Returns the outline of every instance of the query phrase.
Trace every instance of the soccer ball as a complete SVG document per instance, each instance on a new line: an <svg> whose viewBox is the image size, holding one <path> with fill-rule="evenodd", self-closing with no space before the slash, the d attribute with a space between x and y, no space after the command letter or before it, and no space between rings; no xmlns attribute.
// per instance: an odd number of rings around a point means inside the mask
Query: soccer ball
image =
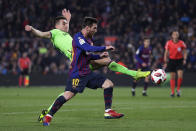
<svg viewBox="0 0 196 131"><path fill-rule="evenodd" d="M165 71L162 69L157 69L153 70L153 72L151 74L151 78L152 82L156 84L160 84L164 82L165 80L166 82L166 76L167 78Z"/></svg>

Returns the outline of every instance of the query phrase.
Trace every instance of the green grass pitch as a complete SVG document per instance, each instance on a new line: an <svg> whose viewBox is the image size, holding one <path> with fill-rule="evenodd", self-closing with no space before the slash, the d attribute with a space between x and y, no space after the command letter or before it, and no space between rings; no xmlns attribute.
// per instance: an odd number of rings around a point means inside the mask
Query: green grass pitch
<svg viewBox="0 0 196 131"><path fill-rule="evenodd" d="M37 122L37 118L41 110L47 108L51 102L55 99L58 94L64 91L64 87L55 87L51 88L41 87L17 88L11 87L13 88L0 88L0 131L46 131L110 131L196 131L196 88L182 88L182 97L169 98L170 91L169 88L163 88L151 87L148 91L148 97L141 96L142 88L137 88L135 97L131 97L131 89L122 87L114 89L113 108L117 111L126 114L122 119L105 120L103 116L104 110L103 92L101 89L95 90L85 89L84 93L78 95L70 101L65 104L54 117L50 126L48 127L44 127L39 123Z"/></svg>

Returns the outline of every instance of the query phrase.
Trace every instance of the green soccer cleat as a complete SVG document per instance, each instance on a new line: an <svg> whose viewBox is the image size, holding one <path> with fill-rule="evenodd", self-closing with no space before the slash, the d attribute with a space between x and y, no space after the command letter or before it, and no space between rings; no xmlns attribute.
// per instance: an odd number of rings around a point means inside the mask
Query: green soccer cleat
<svg viewBox="0 0 196 131"><path fill-rule="evenodd" d="M43 119L45 115L46 117L46 113L47 115L49 111L45 109L41 111L43 112L39 115L38 120L40 123L43 123Z"/></svg>
<svg viewBox="0 0 196 131"><path fill-rule="evenodd" d="M136 76L132 77L136 80L139 80L140 78L144 78L150 75L151 72L149 71L139 71L141 70L137 71L137 72Z"/></svg>

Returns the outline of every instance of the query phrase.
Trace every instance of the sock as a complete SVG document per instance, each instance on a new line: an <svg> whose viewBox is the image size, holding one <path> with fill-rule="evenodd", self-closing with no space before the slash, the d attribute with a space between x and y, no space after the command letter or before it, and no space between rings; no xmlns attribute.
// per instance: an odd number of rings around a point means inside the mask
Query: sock
<svg viewBox="0 0 196 131"><path fill-rule="evenodd" d="M19 87L23 86L22 85L23 77L21 75L19 78Z"/></svg>
<svg viewBox="0 0 196 131"><path fill-rule="evenodd" d="M113 92L113 88L112 87L104 89L104 96L105 106L105 110L110 109L111 109L112 101Z"/></svg>
<svg viewBox="0 0 196 131"><path fill-rule="evenodd" d="M61 96L57 98L51 109L48 114L50 114L52 116L55 114L66 101L67 100L63 97L65 96Z"/></svg>
<svg viewBox="0 0 196 131"><path fill-rule="evenodd" d="M177 85L177 91L180 91L180 89L182 82L183 79L182 78L178 78Z"/></svg>
<svg viewBox="0 0 196 131"><path fill-rule="evenodd" d="M173 95L175 92L175 79L170 79L170 85L172 93Z"/></svg>
<svg viewBox="0 0 196 131"><path fill-rule="evenodd" d="M134 92L137 85L137 82L133 81L132 92L134 89Z"/></svg>
<svg viewBox="0 0 196 131"><path fill-rule="evenodd" d="M26 77L25 75L24 86L29 86L29 76L27 75Z"/></svg>
<svg viewBox="0 0 196 131"><path fill-rule="evenodd" d="M146 91L148 87L148 82L144 82L144 91Z"/></svg>
<svg viewBox="0 0 196 131"><path fill-rule="evenodd" d="M134 76L136 76L137 71L131 70L130 70L127 68L113 61L113 62L110 63L108 67L111 71L119 72L124 74L129 75L133 77Z"/></svg>
<svg viewBox="0 0 196 131"><path fill-rule="evenodd" d="M52 107L55 102L56 101L54 101L47 110L50 111ZM64 92L59 95L58 96L57 98L63 95L64 93Z"/></svg>

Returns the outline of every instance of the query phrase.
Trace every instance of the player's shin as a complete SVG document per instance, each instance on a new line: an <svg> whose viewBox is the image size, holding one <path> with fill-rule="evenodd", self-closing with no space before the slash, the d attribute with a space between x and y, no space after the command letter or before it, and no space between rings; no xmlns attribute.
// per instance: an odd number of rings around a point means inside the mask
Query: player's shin
<svg viewBox="0 0 196 131"><path fill-rule="evenodd" d="M170 84L171 90L171 94L174 94L175 92L175 79L170 79Z"/></svg>
<svg viewBox="0 0 196 131"><path fill-rule="evenodd" d="M127 68L113 61L113 62L110 63L108 67L111 71L119 72L124 74L129 75L133 77L136 76L137 72L138 71L130 70Z"/></svg>
<svg viewBox="0 0 196 131"><path fill-rule="evenodd" d="M56 101L54 101L47 110L48 110L48 113L50 111L52 107L55 102ZM58 96L57 98L63 95L64 93L64 92L59 95Z"/></svg>
<svg viewBox="0 0 196 131"><path fill-rule="evenodd" d="M178 78L177 85L177 92L181 91L180 90L180 89L182 82L183 79L182 78Z"/></svg>
<svg viewBox="0 0 196 131"><path fill-rule="evenodd" d="M105 106L105 110L110 109L111 109L112 103L113 89L113 87L109 87L109 88L104 89L104 96Z"/></svg>
<svg viewBox="0 0 196 131"><path fill-rule="evenodd" d="M53 105L48 114L50 114L52 116L60 109L63 104L67 101L64 96L61 96L57 98Z"/></svg>

